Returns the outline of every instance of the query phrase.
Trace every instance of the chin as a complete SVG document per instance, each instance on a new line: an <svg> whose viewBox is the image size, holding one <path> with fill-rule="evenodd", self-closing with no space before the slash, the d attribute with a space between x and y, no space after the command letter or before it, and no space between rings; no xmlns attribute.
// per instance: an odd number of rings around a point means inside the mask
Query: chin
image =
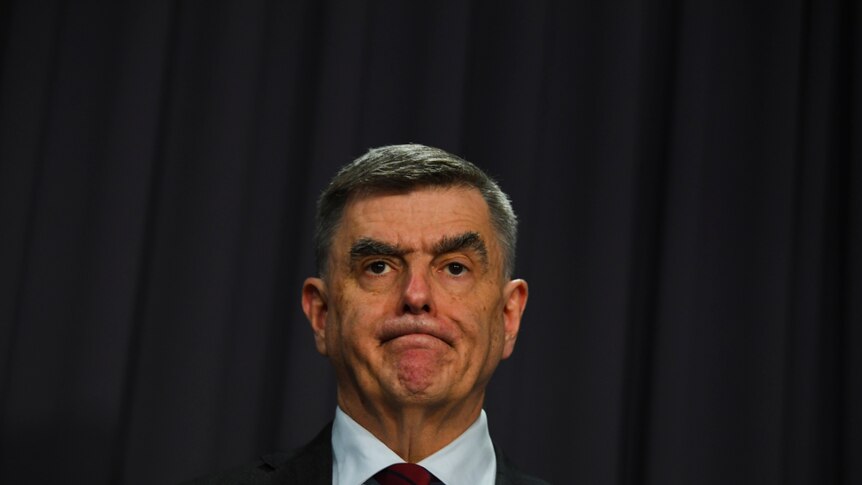
<svg viewBox="0 0 862 485"><path fill-rule="evenodd" d="M387 393L394 402L400 405L416 405L431 406L437 404L442 404L450 399L448 387L438 381L420 380L399 380L388 386Z"/></svg>
<svg viewBox="0 0 862 485"><path fill-rule="evenodd" d="M444 377L447 373L435 365L422 365L422 363L414 361L402 361L396 370L397 382L397 386L403 394L421 399L440 395L445 388L449 387L445 381Z"/></svg>
<svg viewBox="0 0 862 485"><path fill-rule="evenodd" d="M395 395L408 400L415 400L419 401L432 400L441 394L438 388L433 381L423 380L412 380L400 379L395 389L393 389Z"/></svg>

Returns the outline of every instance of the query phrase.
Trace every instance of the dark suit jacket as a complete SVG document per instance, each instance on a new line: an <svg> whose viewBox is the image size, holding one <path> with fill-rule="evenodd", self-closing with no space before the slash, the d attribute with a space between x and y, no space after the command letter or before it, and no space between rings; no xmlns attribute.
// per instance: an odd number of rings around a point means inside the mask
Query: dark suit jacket
<svg viewBox="0 0 862 485"><path fill-rule="evenodd" d="M291 485L295 484L310 485L332 485L332 475L331 422L309 444L291 453L277 453L264 456L259 462L235 470L206 477L189 482L185 485ZM496 485L548 485L547 482L525 475L516 469L495 444L497 467Z"/></svg>

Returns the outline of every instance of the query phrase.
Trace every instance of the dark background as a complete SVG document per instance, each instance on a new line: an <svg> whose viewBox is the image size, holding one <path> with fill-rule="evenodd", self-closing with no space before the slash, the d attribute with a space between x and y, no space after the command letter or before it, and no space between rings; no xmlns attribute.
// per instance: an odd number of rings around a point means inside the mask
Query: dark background
<svg viewBox="0 0 862 485"><path fill-rule="evenodd" d="M515 356L501 365L488 393L487 408L493 437L522 468L558 484L862 484L862 8L856 0L475 2L189 1L175 2L6 1L0 11L0 483L169 483L249 462L262 453L307 442L334 413L334 385L327 361L316 354L299 303L301 281L313 272L310 242L314 199L335 170L373 146L413 141L445 148L483 166L509 192L522 221L517 274L531 282L531 295Z"/></svg>

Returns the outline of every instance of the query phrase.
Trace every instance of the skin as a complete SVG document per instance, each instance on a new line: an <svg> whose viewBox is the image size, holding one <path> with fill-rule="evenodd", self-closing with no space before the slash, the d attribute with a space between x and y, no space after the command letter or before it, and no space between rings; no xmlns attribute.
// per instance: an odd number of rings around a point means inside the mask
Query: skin
<svg viewBox="0 0 862 485"><path fill-rule="evenodd" d="M430 187L405 192L366 195L349 200L331 245L328 270L323 278L308 278L303 285L302 304L313 330L317 350L329 358L335 368L339 407L406 461L417 462L439 450L460 435L479 417L487 384L498 363L512 354L529 292L525 280L507 280L502 270L502 255L485 201L476 189L456 187L442 188Z"/></svg>

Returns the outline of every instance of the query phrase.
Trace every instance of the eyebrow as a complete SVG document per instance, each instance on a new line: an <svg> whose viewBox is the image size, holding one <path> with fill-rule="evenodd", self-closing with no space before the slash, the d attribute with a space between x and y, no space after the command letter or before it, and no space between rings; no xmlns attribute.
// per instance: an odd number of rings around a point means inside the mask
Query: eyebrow
<svg viewBox="0 0 862 485"><path fill-rule="evenodd" d="M351 247L349 252L351 261L354 262L365 257L374 256L380 256L401 257L408 252L397 246L386 243L372 238L364 237L356 241Z"/></svg>
<svg viewBox="0 0 862 485"><path fill-rule="evenodd" d="M466 232L461 234L453 236L446 236L436 243L434 247L435 254L438 255L467 250L471 250L477 253L480 257L481 262L487 266L487 246L479 233L475 232Z"/></svg>
<svg viewBox="0 0 862 485"><path fill-rule="evenodd" d="M434 254L438 255L467 250L472 250L478 254L483 265L487 265L487 247L479 232L466 232L461 234L450 236L445 236L435 243L433 249ZM401 257L410 252L404 248L368 237L362 237L352 244L349 253L351 262L355 262L363 258L376 256Z"/></svg>

